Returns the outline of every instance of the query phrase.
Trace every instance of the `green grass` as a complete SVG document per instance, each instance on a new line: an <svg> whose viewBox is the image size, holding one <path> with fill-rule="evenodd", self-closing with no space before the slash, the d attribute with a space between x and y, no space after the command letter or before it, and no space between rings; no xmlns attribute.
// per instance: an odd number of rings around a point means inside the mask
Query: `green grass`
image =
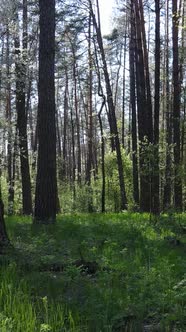
<svg viewBox="0 0 186 332"><path fill-rule="evenodd" d="M186 215L164 215L158 221L149 219L148 215L125 213L121 214L80 214L59 216L56 226L32 226L31 219L17 216L6 219L8 230L14 249L5 257L1 257L0 276L0 332L39 332L50 331L54 332L71 331L109 332L120 331L185 331L186 278L184 274L186 270L186 242L182 233L186 223ZM74 265L75 261L81 258L80 251L86 261L96 261L99 267L95 275L82 272L81 268ZM180 244L176 245L164 238L170 236L179 240ZM52 266L64 266L63 270L59 271L52 270Z"/></svg>

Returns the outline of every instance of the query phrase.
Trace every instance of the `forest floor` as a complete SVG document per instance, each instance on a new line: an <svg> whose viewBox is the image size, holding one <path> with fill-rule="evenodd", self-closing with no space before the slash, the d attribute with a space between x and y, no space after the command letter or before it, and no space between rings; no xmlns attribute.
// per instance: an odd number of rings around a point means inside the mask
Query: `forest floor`
<svg viewBox="0 0 186 332"><path fill-rule="evenodd" d="M158 220L151 218L146 214L120 213L122 214L80 214L59 216L56 225L44 226L32 226L31 219L24 217L12 217L6 218L8 231L13 247L6 256L1 255L0 278L0 332L57 332L68 331L81 332L86 331L90 332L153 331L186 331L186 274L186 236L186 215L163 215Z"/></svg>

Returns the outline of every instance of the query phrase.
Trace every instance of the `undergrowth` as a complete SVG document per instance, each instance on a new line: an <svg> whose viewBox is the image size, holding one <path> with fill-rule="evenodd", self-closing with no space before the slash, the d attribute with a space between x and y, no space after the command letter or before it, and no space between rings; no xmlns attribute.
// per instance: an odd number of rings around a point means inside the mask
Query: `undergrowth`
<svg viewBox="0 0 186 332"><path fill-rule="evenodd" d="M1 256L0 279L0 332L43 332L50 331L54 332L71 331L109 332L124 331L185 331L186 278L184 274L186 270L186 263L185 259L186 247L184 233L186 222L186 215L165 215L156 220L150 219L149 215L141 214L123 213L119 214L80 214L59 216L56 225L44 226L32 226L31 219L24 217L11 217L6 220L9 234L13 247L6 257ZM88 265L92 263L95 270L89 272L76 264L80 259Z"/></svg>

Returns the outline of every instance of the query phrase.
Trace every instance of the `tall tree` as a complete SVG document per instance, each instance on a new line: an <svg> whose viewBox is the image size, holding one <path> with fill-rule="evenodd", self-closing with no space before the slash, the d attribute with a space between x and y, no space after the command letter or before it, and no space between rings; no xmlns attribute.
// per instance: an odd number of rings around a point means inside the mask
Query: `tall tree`
<svg viewBox="0 0 186 332"><path fill-rule="evenodd" d="M152 185L151 162L149 159L150 156L149 151L149 143L152 143L153 139L152 112L152 107L150 91L150 85L148 59L146 44L145 31L143 16L143 8L140 0L140 4L138 1L134 1L135 24L136 28L135 49L136 75L137 104L138 114L138 132L140 144L139 153L140 179L140 207L141 211L150 212L152 207Z"/></svg>
<svg viewBox="0 0 186 332"><path fill-rule="evenodd" d="M7 23L6 40L6 75L7 79L6 88L6 119L8 127L7 140L7 155L8 181L8 213L9 215L13 214L14 196L14 187L13 170L13 166L12 139L12 133L13 135L12 128L12 120L11 99L11 88L10 67L10 37L9 26Z"/></svg>
<svg viewBox="0 0 186 332"><path fill-rule="evenodd" d="M159 175L159 125L160 103L160 50L160 0L156 0L155 3L155 13L156 17L155 28L155 85L154 106L154 164L153 185L153 204L152 208L154 213L157 214L159 213L160 206L159 187L160 180Z"/></svg>
<svg viewBox="0 0 186 332"><path fill-rule="evenodd" d="M179 20L178 9L178 5L177 0L172 0L172 28L173 50L173 131L174 153L174 162L175 172L174 195L174 200L175 208L182 211L182 185L180 165L181 157L180 133L180 94L181 90L180 83L179 59L178 32Z"/></svg>
<svg viewBox="0 0 186 332"><path fill-rule="evenodd" d="M19 35L19 31L17 27L15 42L15 46L16 62L15 66L16 76L16 98L17 120L17 125L19 137L20 158L21 166L22 188L23 213L28 215L32 213L32 208L31 185L29 165L28 147L27 132L27 123L26 100L26 71L27 49L27 0L23 0L23 38L22 42L23 48L23 54L21 54L20 45ZM16 10L16 23L18 28L18 19L17 7Z"/></svg>
<svg viewBox="0 0 186 332"><path fill-rule="evenodd" d="M57 186L56 171L56 145L55 100L54 70L55 52L55 0L39 0L39 5L40 17L39 24L40 28L39 47L39 76L38 95L39 99L38 110L38 159L36 183L35 206L34 221L38 223L53 223L56 219Z"/></svg>
<svg viewBox="0 0 186 332"><path fill-rule="evenodd" d="M86 182L90 187L91 181L91 170L93 162L93 146L92 142L93 138L93 117L92 112L93 114L93 110L92 93L93 95L92 88L93 84L92 67L93 67L92 62L91 37L91 24L92 18L90 13L89 18L89 22L88 41L88 54L89 70L88 89L88 126L87 130L88 144L87 158L86 173Z"/></svg>
<svg viewBox="0 0 186 332"><path fill-rule="evenodd" d="M133 7L134 2L135 1L131 0L131 14L130 19L131 25L129 51L130 76L130 101L132 112L132 147L133 175L133 194L134 200L136 204L139 204L139 184L138 173L137 142L137 131L136 106L136 102L135 71L135 30L134 9L134 5Z"/></svg>
<svg viewBox="0 0 186 332"><path fill-rule="evenodd" d="M165 104L166 110L165 108L166 118L166 155L165 166L166 164L165 171L165 183L164 187L163 204L163 209L166 209L170 207L171 203L171 161L170 146L172 142L172 111L170 97L170 84L169 80L170 76L169 63L169 31L169 0L167 0L166 5L166 25L165 38L166 42L165 49L165 56L166 58L165 63L166 71L165 69L166 90L166 100Z"/></svg>
<svg viewBox="0 0 186 332"><path fill-rule="evenodd" d="M122 210L126 209L127 205L127 200L125 188L124 176L122 159L120 142L119 137L116 118L115 107L114 103L112 90L110 80L105 54L102 37L100 23L99 25L99 19L97 23L96 18L91 1L92 0L89 0L90 10L92 16L93 22L97 37L97 41L99 46L101 56L103 65L103 70L105 81L107 97L107 100L109 112L109 119L111 131L111 134L114 134L114 140L116 152L119 178L120 189L121 201L121 210ZM99 8L98 4L98 0L97 3L97 7ZM99 9L98 12L99 14Z"/></svg>

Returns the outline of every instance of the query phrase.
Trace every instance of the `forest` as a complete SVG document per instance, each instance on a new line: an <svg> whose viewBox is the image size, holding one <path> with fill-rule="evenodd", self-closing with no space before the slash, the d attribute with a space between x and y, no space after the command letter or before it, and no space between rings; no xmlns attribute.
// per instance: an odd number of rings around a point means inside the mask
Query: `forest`
<svg viewBox="0 0 186 332"><path fill-rule="evenodd" d="M186 119L186 0L114 0L108 31L103 33L104 15L103 0L0 0L0 332L186 332Z"/></svg>

